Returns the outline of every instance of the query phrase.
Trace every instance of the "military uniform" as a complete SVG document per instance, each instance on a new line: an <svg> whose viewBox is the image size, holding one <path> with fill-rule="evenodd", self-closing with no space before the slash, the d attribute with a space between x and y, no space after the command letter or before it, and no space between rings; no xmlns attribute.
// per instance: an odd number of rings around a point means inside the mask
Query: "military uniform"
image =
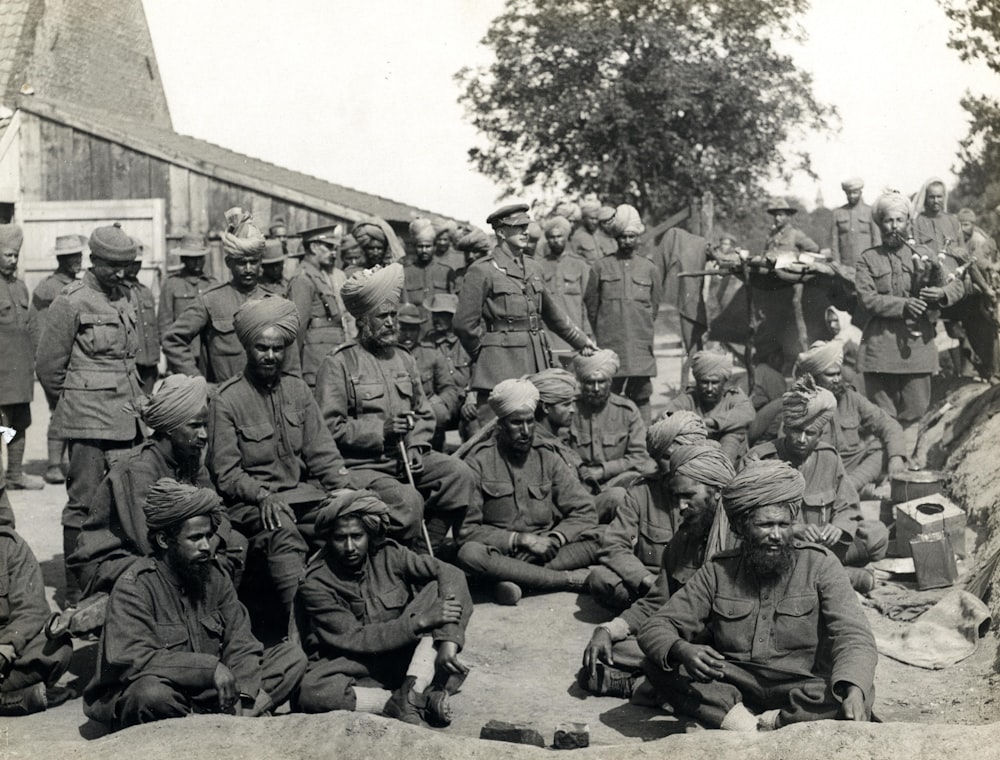
<svg viewBox="0 0 1000 760"><path fill-rule="evenodd" d="M925 246L931 250L934 256L943 251L954 251L958 249L964 249L964 238L957 215L948 213L942 213L932 217L922 212L912 219L912 233L915 243L919 246Z"/></svg>
<svg viewBox="0 0 1000 760"><path fill-rule="evenodd" d="M534 373L551 366L549 349L543 328L547 328L578 350L586 345L586 336L568 317L545 287L540 266L534 259L512 253L506 244L501 244L487 256L475 262L467 271L454 320L454 331L475 363L470 384L471 389L486 393L502 380Z"/></svg>
<svg viewBox="0 0 1000 760"><path fill-rule="evenodd" d="M536 259L541 267L544 285L570 320L588 336L593 335L583 298L590 274L590 265L586 260L573 254L568 249L558 256L547 255ZM557 355L569 357L576 350L550 330L547 330L550 346Z"/></svg>
<svg viewBox="0 0 1000 760"><path fill-rule="evenodd" d="M35 317L40 333L44 327L44 314L55 299L67 285L75 281L76 277L62 271L57 270L44 279L37 285L32 293L31 302L31 308L35 313Z"/></svg>
<svg viewBox="0 0 1000 760"><path fill-rule="evenodd" d="M336 268L328 273L323 272L309 260L303 260L296 270L289 287L289 299L294 302L299 314L299 333L297 345L300 351L303 378L310 387L314 387L320 363L328 353L347 341L347 321L353 329L353 319L349 317L340 299L340 289L346 281L344 273Z"/></svg>
<svg viewBox="0 0 1000 760"><path fill-rule="evenodd" d="M203 357L204 375L209 382L220 383L239 374L246 365L246 353L236 334L233 320L236 310L246 301L262 298L270 294L259 286L246 295L228 282L215 285L196 298L193 302L162 337L162 344L169 371L193 376L202 374L193 349L195 338L200 338ZM296 351L286 351L284 370L298 374L301 365Z"/></svg>
<svg viewBox="0 0 1000 760"><path fill-rule="evenodd" d="M97 669L84 694L84 712L89 718L118 728L200 712L219 712L218 697L214 683L215 668L221 663L233 672L239 693L255 698L262 689L276 706L285 701L298 684L305 667L305 656L296 644L287 641L265 650L252 633L246 610L238 600L230 579L213 563L202 600L196 600L183 593L180 579L163 560L150 557L139 560L119 578L110 596L100 642Z"/></svg>
<svg viewBox="0 0 1000 760"><path fill-rule="evenodd" d="M181 271L169 275L161 287L158 317L158 325L161 338L165 336L178 318L194 303L197 298L218 284L217 278L202 273L196 275ZM202 355L200 337L195 335L190 342L190 350L200 374L205 374L205 369L202 365Z"/></svg>
<svg viewBox="0 0 1000 760"><path fill-rule="evenodd" d="M139 347L136 357L136 363L144 393L151 393L157 377L160 352L160 336L153 293L149 288L137 280L126 280L131 292L136 319Z"/></svg>
<svg viewBox="0 0 1000 760"><path fill-rule="evenodd" d="M494 434L473 447L466 460L480 486L474 494L460 532L459 562L468 572L494 580L507 580L533 588L562 588L564 571L588 566L595 560L598 549L596 534L597 520L593 500L581 484L577 475L565 462L553 446L536 436L532 448L523 464L517 466L505 457ZM544 533L557 539L561 547L552 559L540 566L541 559L515 548L515 540L520 533Z"/></svg>
<svg viewBox="0 0 1000 760"><path fill-rule="evenodd" d="M272 281L261 278L258 284L259 289L271 295L283 297L287 297L290 281L288 278L282 277L281 279Z"/></svg>
<svg viewBox="0 0 1000 760"><path fill-rule="evenodd" d="M747 429L755 417L753 406L746 394L740 388L727 388L718 403L708 413L702 410L691 389L677 396L667 404L666 411L693 411L707 421L712 419L713 423L709 428L709 437L718 442L731 461L735 464L746 449Z"/></svg>
<svg viewBox="0 0 1000 760"><path fill-rule="evenodd" d="M356 703L353 687L359 678L374 679L387 689L395 690L403 682L415 648L423 635L414 628L414 621L439 600L451 595L463 605L461 622L443 624L429 632L434 641L450 641L463 648L466 628L474 608L464 575L455 567L430 557L418 555L390 539L372 548L362 568L355 574L336 569L322 554L310 563L296 598L296 608L309 665L300 688L299 709L309 713L354 709Z"/></svg>
<svg viewBox="0 0 1000 760"><path fill-rule="evenodd" d="M611 255L617 252L618 248L616 241L599 229L592 233L583 226L579 224L572 232L568 239L568 244L576 255L582 258L589 263L595 262L607 255Z"/></svg>
<svg viewBox="0 0 1000 760"><path fill-rule="evenodd" d="M845 470L837 449L822 440L797 468L805 480L805 489L801 508L796 518L796 524L824 526L829 523L843 532L832 550L843 564L854 567L884 558L888 547L888 530L881 522L864 520L860 511L860 499ZM788 459L783 439L759 444L746 453L747 459Z"/></svg>
<svg viewBox="0 0 1000 760"><path fill-rule="evenodd" d="M750 573L738 549L716 554L660 609L652 614L639 633L639 643L646 656L646 675L678 712L689 715L711 727L719 727L730 709L742 701L752 710L780 709L780 724L837 717L846 686L858 686L869 710L875 697L873 681L877 660L875 642L860 604L836 558L823 547L795 541L793 567L779 578L764 581ZM679 640L709 644L726 659L721 678L706 682L693 681L684 669L677 669L669 651Z"/></svg>
<svg viewBox="0 0 1000 760"><path fill-rule="evenodd" d="M24 282L13 274L9 277L0 274L0 352L4 358L0 365L0 423L15 430L17 435L10 445L21 447L23 456L24 437L31 422L30 403L33 397L35 374L35 350L38 340L38 329L34 311L29 308L29 294ZM23 472L11 472L11 478L22 478ZM0 505L0 524L2 524L4 508ZM9 525L13 526L13 516L11 512ZM19 457L15 466L21 466Z"/></svg>
<svg viewBox="0 0 1000 760"><path fill-rule="evenodd" d="M327 356L322 362L317 379L316 394L323 420L332 434L343 455L357 487L374 489L390 509L390 535L405 544L413 544L420 534L420 525L426 511L432 542L439 543L471 499L474 486L473 476L464 463L430 450L435 424L434 415L424 393L416 362L409 352L397 346L383 356L377 356L355 343L348 343ZM412 471L416 490L400 480L405 477L397 449L385 445L384 424L388 418L408 413L413 415L414 427L405 439L406 449L416 448L421 451L422 466Z"/></svg>
<svg viewBox="0 0 1000 760"><path fill-rule="evenodd" d="M433 260L424 266L414 262L404 267L404 275L405 281L403 293L403 302L423 307L430 302L434 295L440 293L445 294L455 292L454 285L455 270L438 260Z"/></svg>
<svg viewBox="0 0 1000 760"><path fill-rule="evenodd" d="M607 486L627 485L620 476L626 476L630 481L641 475L650 475L657 469L645 446L645 428L638 409L632 401L612 393L603 409L595 410L579 402L568 433L568 442L580 456L584 465L598 467L603 470L598 482Z"/></svg>
<svg viewBox="0 0 1000 760"><path fill-rule="evenodd" d="M433 449L441 451L445 431L451 421L458 413L461 399L459 388L455 384L455 377L446 356L433 341L423 340L412 351L420 376L424 395L431 407L436 423L435 433L432 439Z"/></svg>
<svg viewBox="0 0 1000 760"><path fill-rule="evenodd" d="M879 227L873 220L871 207L860 200L852 206L846 204L833 211L831 246L833 261L853 269L862 252L870 248L881 244L881 237Z"/></svg>

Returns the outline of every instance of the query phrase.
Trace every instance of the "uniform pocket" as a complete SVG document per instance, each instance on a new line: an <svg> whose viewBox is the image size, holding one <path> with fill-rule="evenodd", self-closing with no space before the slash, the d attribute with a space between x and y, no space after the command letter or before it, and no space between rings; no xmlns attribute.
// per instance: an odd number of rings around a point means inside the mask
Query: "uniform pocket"
<svg viewBox="0 0 1000 760"><path fill-rule="evenodd" d="M303 432L306 415L306 410L302 409L289 409L283 412L288 428L289 447L293 451L300 451L302 447L304 438Z"/></svg>
<svg viewBox="0 0 1000 760"><path fill-rule="evenodd" d="M170 650L175 650L187 648L189 639L187 628L184 624L168 623L162 623L158 622L156 626L156 636L162 648Z"/></svg>
<svg viewBox="0 0 1000 760"><path fill-rule="evenodd" d="M380 383L359 383L355 386L358 407L361 414L368 413L383 413L386 407L385 400L386 389L384 385Z"/></svg>
<svg viewBox="0 0 1000 760"><path fill-rule="evenodd" d="M620 299L624 298L625 292L625 287L624 280L621 275L616 272L603 272L600 274L599 289L601 298L606 299Z"/></svg>
<svg viewBox="0 0 1000 760"><path fill-rule="evenodd" d="M672 528L647 524L639 528L639 538L636 547L636 555L641 562L648 567L656 567L660 564L664 549L674 535Z"/></svg>
<svg viewBox="0 0 1000 760"><path fill-rule="evenodd" d="M631 294L633 299L645 303L651 302L652 279L646 275L634 274L631 277Z"/></svg>
<svg viewBox="0 0 1000 760"><path fill-rule="evenodd" d="M562 280L562 292L566 295L582 295L583 291L583 283L582 274L576 275L563 275Z"/></svg>
<svg viewBox="0 0 1000 760"><path fill-rule="evenodd" d="M240 447L243 463L248 466L259 466L273 461L275 454L274 426L268 422L255 424L247 425L238 428L240 439Z"/></svg>
<svg viewBox="0 0 1000 760"><path fill-rule="evenodd" d="M83 335L84 341L90 343L92 353L96 355L107 354L118 345L120 327L117 315L107 314L81 313L79 317L80 330Z"/></svg>
<svg viewBox="0 0 1000 760"><path fill-rule="evenodd" d="M713 602L714 636L715 648L723 653L730 652L749 652L751 648L755 621L751 617L755 603L751 600L718 596Z"/></svg>
<svg viewBox="0 0 1000 760"><path fill-rule="evenodd" d="M483 515L483 523L498 527L511 528L516 520L518 512L513 496L514 490L513 484L507 481L497 481L483 480L481 486L484 494Z"/></svg>
<svg viewBox="0 0 1000 760"><path fill-rule="evenodd" d="M816 648L818 640L818 625L817 600L814 595L800 595L783 598L776 605L774 626L775 646L778 651L789 651Z"/></svg>

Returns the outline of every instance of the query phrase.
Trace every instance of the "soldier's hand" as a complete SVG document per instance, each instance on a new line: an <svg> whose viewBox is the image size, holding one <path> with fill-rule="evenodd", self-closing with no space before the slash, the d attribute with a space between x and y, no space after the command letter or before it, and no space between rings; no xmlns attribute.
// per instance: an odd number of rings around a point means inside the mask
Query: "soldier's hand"
<svg viewBox="0 0 1000 760"><path fill-rule="evenodd" d="M404 414L398 414L394 416L386 419L383 426L384 440L389 443L395 443L395 441L405 436L413 427L412 420L412 416Z"/></svg>
<svg viewBox="0 0 1000 760"><path fill-rule="evenodd" d="M797 539L812 543L821 543L820 531L818 526L810 524L796 525L793 529L793 536Z"/></svg>
<svg viewBox="0 0 1000 760"><path fill-rule="evenodd" d="M888 465L888 471L889 475L901 473L906 468L906 461L904 457L899 455L896 455L889 458Z"/></svg>
<svg viewBox="0 0 1000 760"><path fill-rule="evenodd" d="M557 539L551 536L547 536L533 533L523 533L520 538L520 543L521 547L534 556L539 557L546 561L550 560L558 551L559 547Z"/></svg>
<svg viewBox="0 0 1000 760"><path fill-rule="evenodd" d="M843 533L841 529L829 523L819 527L819 543L829 548L834 546L840 539Z"/></svg>
<svg viewBox="0 0 1000 760"><path fill-rule="evenodd" d="M589 481L599 483L603 474L603 468L599 466L580 465L578 469L578 473L581 479L586 482Z"/></svg>
<svg viewBox="0 0 1000 760"><path fill-rule="evenodd" d="M445 624L461 622L462 606L454 595L450 594L443 599L437 599L426 612L422 614L418 622L418 629L423 630L432 630Z"/></svg>
<svg viewBox="0 0 1000 760"><path fill-rule="evenodd" d="M841 711L844 719L854 721L867 721L869 718L868 712L866 708L862 691L858 686L851 685L848 689L841 706Z"/></svg>
<svg viewBox="0 0 1000 760"><path fill-rule="evenodd" d="M261 520L265 529L269 531L281 527L282 523L282 515L284 512L286 519L290 518L294 523L294 518L288 505L280 498L278 494L270 494L259 503L259 507L261 515Z"/></svg>
<svg viewBox="0 0 1000 760"><path fill-rule="evenodd" d="M407 450L407 457L410 464L411 473L418 473L423 471L423 463L422 452L417 448L411 448Z"/></svg>
<svg viewBox="0 0 1000 760"><path fill-rule="evenodd" d="M589 670L591 677L596 676L596 668L599 663L613 665L613 642L609 631L602 627L596 627L584 652L583 659L583 666Z"/></svg>
<svg viewBox="0 0 1000 760"><path fill-rule="evenodd" d="M724 657L709 645L692 644L684 641L678 641L672 648L670 653L677 663L684 666L694 679L705 682L721 678L724 674L722 668L725 662Z"/></svg>
<svg viewBox="0 0 1000 760"><path fill-rule="evenodd" d="M597 345L592 339L588 338L585 344L579 351L580 354L585 357L588 357L592 355L598 350L599 350Z"/></svg>
<svg viewBox="0 0 1000 760"><path fill-rule="evenodd" d="M435 664L437 670L442 670L451 674L456 674L467 673L470 669L458 657L458 644L451 641L440 641L437 646L437 652Z"/></svg>
<svg viewBox="0 0 1000 760"><path fill-rule="evenodd" d="M220 710L227 711L234 707L237 703L239 695L235 676L229 668L220 661L217 665L213 674L213 683L217 692L218 698L218 703Z"/></svg>
<svg viewBox="0 0 1000 760"><path fill-rule="evenodd" d="M907 298L904 307L904 312L909 316L913 318L918 318L926 312L927 308L927 304L919 298L911 297L912 298Z"/></svg>
<svg viewBox="0 0 1000 760"><path fill-rule="evenodd" d="M477 399L477 394L471 392L466 395L460 410L461 417L466 421L471 421L476 419L478 406Z"/></svg>
<svg viewBox="0 0 1000 760"><path fill-rule="evenodd" d="M940 287L926 287L921 289L920 294L920 299L926 302L930 302L935 303L941 301L944 297L944 289Z"/></svg>

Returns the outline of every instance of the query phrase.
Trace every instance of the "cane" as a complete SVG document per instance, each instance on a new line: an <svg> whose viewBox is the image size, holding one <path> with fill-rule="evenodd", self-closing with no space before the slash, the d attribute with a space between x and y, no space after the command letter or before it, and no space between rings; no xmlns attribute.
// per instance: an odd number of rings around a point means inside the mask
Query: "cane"
<svg viewBox="0 0 1000 760"><path fill-rule="evenodd" d="M397 443L398 453L406 474L410 486L416 490L415 482L413 476L404 442L401 438ZM430 538L422 516L421 515L420 522L421 532L427 548L429 556L434 557L434 553L432 547Z"/></svg>

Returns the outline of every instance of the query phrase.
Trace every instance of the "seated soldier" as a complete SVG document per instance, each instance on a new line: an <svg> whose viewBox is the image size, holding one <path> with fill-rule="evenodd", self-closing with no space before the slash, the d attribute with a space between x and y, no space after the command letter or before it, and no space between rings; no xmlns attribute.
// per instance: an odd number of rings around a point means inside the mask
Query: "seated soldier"
<svg viewBox="0 0 1000 760"><path fill-rule="evenodd" d="M316 392L322 418L345 458L357 487L373 489L390 508L389 536L412 548L427 549L420 539L425 512L430 542L435 552L454 548L446 541L447 532L459 524L476 486L471 472L463 462L431 450L431 440L435 428L434 415L425 396L417 366L409 352L398 347L398 308L403 282L403 267L396 263L355 273L344 285L341 292L346 309L356 318L359 332L358 343L350 342L324 357L317 379Z"/></svg>
<svg viewBox="0 0 1000 760"><path fill-rule="evenodd" d="M796 722L824 719L869 720L874 696L873 681L877 660L876 645L862 609L839 562L825 547L793 539L793 528L806 485L802 475L784 461L750 461L723 491L723 506L742 541L741 547L714 556L642 626L638 637L647 678L678 714L689 716L709 727L741 731L778 728Z"/></svg>
<svg viewBox="0 0 1000 760"><path fill-rule="evenodd" d="M316 523L317 536L325 542L320 554L310 562L296 600L297 615L309 661L298 699L298 708L310 713L340 710L375 712L413 724L449 725L451 718L448 683L451 676L461 677L469 669L458 659L473 606L464 575L451 565L425 555L418 555L385 536L389 523L389 509L373 491L349 491L330 495L320 510Z"/></svg>
<svg viewBox="0 0 1000 760"><path fill-rule="evenodd" d="M84 695L84 712L89 718L109 725L114 729L197 713L214 712L253 716L262 715L281 705L298 685L305 668L306 659L298 645L285 641L265 650L251 632L249 619L230 580L214 562L211 549L212 535L221 518L221 501L215 492L163 478L150 488L143 508L154 556L137 561L118 580L112 590L99 646L97 670Z"/></svg>
<svg viewBox="0 0 1000 760"><path fill-rule="evenodd" d="M620 364L617 355L609 349L603 349L590 356L577 356L573 361L573 368L580 383L581 393L577 403L578 411L570 426L568 441L583 460L578 472L582 480L595 483L599 488L628 485L643 475L651 475L656 469L645 448L645 427L638 409L632 401L611 392L611 384Z"/></svg>
<svg viewBox="0 0 1000 760"><path fill-rule="evenodd" d="M786 379L781 370L784 365L784 358L781 345L777 343L769 343L757 348L755 357L756 361L753 369L754 383L750 397L754 409L758 410L773 401L778 400L787 389Z"/></svg>
<svg viewBox="0 0 1000 760"><path fill-rule="evenodd" d="M427 312L422 308L413 304L401 304L398 311L399 331L398 345L410 352L416 362L424 394L434 415L435 429L431 441L434 451L442 451L447 427L458 411L460 398L453 374L444 355L432 341L421 340L420 335L427 318Z"/></svg>
<svg viewBox="0 0 1000 760"><path fill-rule="evenodd" d="M629 489L630 498L606 534L601 560L606 567L595 569L590 578L591 593L600 600L601 585L612 591L618 590L607 581L602 584L594 575L601 571L623 579L628 571L625 562L631 560L634 579L641 570L646 574L640 583L646 590L617 608L618 616L595 629L584 653L583 668L578 676L579 686L597 695L630 698L642 683L641 664L642 657L635 636L650 614L660 608L705 562L710 527L721 500L722 490L735 476L732 464L714 441L679 447L669 456L669 465L657 450L654 455L669 480L657 483L652 479L644 479ZM659 554L659 561L649 577L649 568L638 551L626 558L621 545L616 552L609 539L619 520L634 511L638 515L636 548L648 555ZM659 536L663 543L657 544L651 529L653 520L664 519L658 512L669 514L670 527ZM643 530L643 517L651 524Z"/></svg>
<svg viewBox="0 0 1000 760"><path fill-rule="evenodd" d="M855 589L862 593L870 591L874 584L873 573L864 566L885 557L888 545L888 530L881 522L862 520L858 494L847 475L837 450L821 439L836 409L837 401L830 391L816 387L810 374L797 381L783 397L783 437L775 441L757 445L747 453L746 460L783 460L798 470L805 479L805 491L801 510L797 511L793 534L796 539L819 544L829 548L847 568L847 572Z"/></svg>
<svg viewBox="0 0 1000 760"><path fill-rule="evenodd" d="M851 483L858 492L876 485L885 473L893 474L902 470L906 464L906 443L901 425L888 414L844 382L842 371L844 357L843 344L838 341L815 341L809 350L799 355L794 373L798 376L810 374L816 385L833 393L837 401L837 407L823 440L831 444L839 453ZM770 404L759 411L751 430L777 428L781 418L781 400L775 404Z"/></svg>
<svg viewBox="0 0 1000 760"><path fill-rule="evenodd" d="M282 619L287 622L307 552L315 512L325 492L350 485L350 478L333 438L323 424L316 401L304 380L283 370L284 354L297 338L298 316L295 305L283 298L269 297L245 302L235 313L234 328L248 358L242 372L221 384L212 405L208 461L220 494L226 499L232 523L250 540L250 560L262 560L282 606ZM261 617L254 615L255 625Z"/></svg>
<svg viewBox="0 0 1000 760"><path fill-rule="evenodd" d="M498 420L494 433L472 448L466 460L482 488L475 491L460 533L459 565L469 573L495 583L496 602L513 606L521 599L522 587L540 590L582 590L598 548L596 537L597 520L592 498L552 445L535 437L535 413L539 398L537 389L527 379L510 379L499 382L489 396L489 403Z"/></svg>
<svg viewBox="0 0 1000 760"><path fill-rule="evenodd" d="M44 631L51 614L45 595L45 587L39 563L23 538L10 527L0 526L0 716L11 717L32 714L60 704L75 695L72 691L54 685L69 668L73 650L69 637L49 638Z"/></svg>
<svg viewBox="0 0 1000 760"><path fill-rule="evenodd" d="M666 459L680 446L703 444L708 441L708 430L702 417L696 412L685 410L667 410L658 415L646 432L646 441L647 451L657 450L659 458Z"/></svg>
<svg viewBox="0 0 1000 760"><path fill-rule="evenodd" d="M726 388L726 384L734 372L731 355L699 350L691 359L691 368L695 381L695 385L670 401L667 406L668 411L686 410L697 412L704 420L710 438L718 441L734 464L745 451L747 428L755 417L754 407L746 395L740 388Z"/></svg>
<svg viewBox="0 0 1000 760"><path fill-rule="evenodd" d="M68 559L67 566L78 575L85 596L109 592L119 576L138 559L152 554L142 506L150 487L164 476L201 487L212 488L212 482L204 463L204 453L207 442L208 404L207 383L203 377L189 377L177 374L168 376L140 410L144 423L154 431L151 438L118 457L96 491L89 515L83 526L74 552ZM248 548L246 539L233 529L228 517L222 519L213 537L214 551L222 567L238 586Z"/></svg>
<svg viewBox="0 0 1000 760"><path fill-rule="evenodd" d="M566 370L559 368L548 368L525 378L534 385L539 394L539 400L535 415L535 434L536 438L550 444L573 471L577 471L583 462L578 453L566 444L563 437L567 432L576 413L576 401L579 396L579 385L574 375ZM594 484L587 484L595 491ZM493 420L488 425L496 425Z"/></svg>

